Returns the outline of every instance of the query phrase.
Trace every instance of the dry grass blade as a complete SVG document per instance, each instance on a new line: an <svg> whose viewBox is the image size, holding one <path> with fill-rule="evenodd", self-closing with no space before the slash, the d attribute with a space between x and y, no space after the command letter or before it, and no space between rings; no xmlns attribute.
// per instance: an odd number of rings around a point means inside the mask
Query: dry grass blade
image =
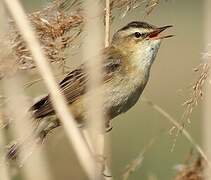
<svg viewBox="0 0 211 180"><path fill-rule="evenodd" d="M145 102L149 105L159 113L162 115L169 121L177 128L183 133L186 138L195 148L204 159L207 163L209 168L211 168L211 164L209 160L204 152L200 146L196 143L192 137L188 132L188 131L185 130L182 125L179 124L176 119L175 119L167 112L159 106L150 101L146 99L144 99L144 103Z"/></svg>
<svg viewBox="0 0 211 180"><path fill-rule="evenodd" d="M147 16L152 13L153 10L160 4L160 0L111 0L111 10L115 9L119 9L120 10L125 9L122 15L122 17L125 17L128 12L134 9L138 8L142 6L144 7L144 9L146 16Z"/></svg>
<svg viewBox="0 0 211 180"><path fill-rule="evenodd" d="M186 100L183 105L185 106L185 111L183 115L183 119L185 120L186 118L190 124L190 116L194 108L198 105L198 101L203 98L203 88L207 78L209 74L210 66L208 63L203 63L198 66L198 67L194 69L194 71L199 73L199 76L196 81L192 87L192 93L189 98L189 99Z"/></svg>
<svg viewBox="0 0 211 180"><path fill-rule="evenodd" d="M129 10L128 11L132 9L137 8L142 2L143 4L143 1L135 0L111 0L110 3L111 10L115 9L115 8L119 9L127 7L125 8Z"/></svg>
<svg viewBox="0 0 211 180"><path fill-rule="evenodd" d="M155 138L153 138L144 148L139 154L126 168L125 172L123 174L123 178L121 179L126 180L128 180L131 174L140 166L143 161L144 157L144 155L148 149L152 146L155 141Z"/></svg>
<svg viewBox="0 0 211 180"><path fill-rule="evenodd" d="M148 15L157 7L160 2L160 0L149 0L146 5L145 8L146 15Z"/></svg>
<svg viewBox="0 0 211 180"><path fill-rule="evenodd" d="M131 10L138 7L144 2L147 0L142 1L144 0L110 0L110 5L109 5L111 10L117 9L120 10L124 8L129 9L127 10ZM71 7L75 6L76 8L81 7L82 1L80 0L63 0L59 1L57 0L53 3L57 4L58 9L62 11L69 11Z"/></svg>
<svg viewBox="0 0 211 180"><path fill-rule="evenodd" d="M28 46L35 61L38 67L46 85L51 95L53 105L56 111L58 116L63 124L64 129L70 141L73 145L73 147L85 172L86 172L89 179L93 179L95 176L94 172L95 166L95 161L92 156L86 144L83 139L79 130L77 127L76 123L73 118L70 114L67 106L63 97L62 97L57 84L54 79L50 68L47 62L39 43L35 35L19 2L15 0L13 1L8 0L4 0L5 4L15 21L15 22Z"/></svg>
<svg viewBox="0 0 211 180"><path fill-rule="evenodd" d="M179 128L177 129L175 137L174 142L172 149L174 149L178 135L183 131L187 124L188 122L190 125L191 121L191 115L193 111L193 109L197 106L199 102L203 97L203 91L205 84L206 81L209 75L210 68L210 64L206 62L202 63L198 66L198 67L193 70L199 74L199 75L195 82L192 86L192 91L188 99L183 103L184 109L184 111L181 118L182 123L182 127L180 130ZM206 59L209 57L209 53L205 53L203 58Z"/></svg>
<svg viewBox="0 0 211 180"><path fill-rule="evenodd" d="M209 74L210 66L208 63L201 63L198 67L193 70L198 73L199 73L199 75L195 83L193 84L192 89L191 95L189 97L183 104L183 105L185 108L181 119L182 123L182 128L178 129L180 128L177 129L175 137L174 142L172 149L174 149L178 135L183 131L186 125L186 122L191 123L191 115L193 111L193 110L198 104L200 99L202 99L203 95L203 89L205 85L206 80Z"/></svg>

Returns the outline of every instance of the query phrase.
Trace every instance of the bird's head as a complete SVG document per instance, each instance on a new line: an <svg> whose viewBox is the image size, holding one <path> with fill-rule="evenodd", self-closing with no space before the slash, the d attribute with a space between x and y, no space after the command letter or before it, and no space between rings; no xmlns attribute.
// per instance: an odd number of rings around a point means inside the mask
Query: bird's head
<svg viewBox="0 0 211 180"><path fill-rule="evenodd" d="M153 25L151 25L145 22L144 22L135 21L128 24L116 32L113 37L112 44L119 46L126 46L127 48L130 47L132 48L136 46L140 48L150 46L153 44L159 44L161 40L162 39L172 37L172 35L170 35L160 36L160 33L168 28L172 27L171 25L159 27L157 27Z"/></svg>
<svg viewBox="0 0 211 180"><path fill-rule="evenodd" d="M167 38L172 37L172 35L160 35L160 33L168 28L172 27L171 25L159 27L152 25L149 24L145 22L144 22L135 21L128 24L116 32L113 37L112 44L114 47L122 51L126 56L130 57L132 56L139 59L139 60L142 59L144 64L149 62L152 63L157 52L159 48L161 40Z"/></svg>

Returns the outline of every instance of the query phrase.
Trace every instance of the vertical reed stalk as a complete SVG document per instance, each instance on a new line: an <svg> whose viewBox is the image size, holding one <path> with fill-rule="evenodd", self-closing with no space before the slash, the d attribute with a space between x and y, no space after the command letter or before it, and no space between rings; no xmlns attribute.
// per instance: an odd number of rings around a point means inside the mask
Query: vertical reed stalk
<svg viewBox="0 0 211 180"><path fill-rule="evenodd" d="M111 16L111 13L110 0L105 0L106 5L104 6L106 7L105 10L105 42L104 44L105 48L109 47L110 43L110 28L111 18L110 20ZM105 168L104 172L107 176L108 175L110 176L105 179L109 179L112 180L111 171L108 165L107 160L105 163ZM105 150L110 148L109 144L110 146L110 139L106 138L108 139L104 139L105 142L106 140L106 146L104 146L104 151L107 151Z"/></svg>
<svg viewBox="0 0 211 180"><path fill-rule="evenodd" d="M6 180L10 180L11 178L9 172L9 168L6 163L6 153L4 148L1 147L4 147L6 144L5 129L0 125L0 179ZM0 33L0 37L1 39L3 32L4 34L5 28L1 28L4 27L5 27L5 15L4 8L2 2L0 2ZM0 124L2 124L3 124L4 120L2 114L0 114ZM2 113L1 110L0 108L0 113ZM1 58L1 53L0 55L0 60ZM1 45L0 47L2 47Z"/></svg>
<svg viewBox="0 0 211 180"><path fill-rule="evenodd" d="M5 140L6 138L4 133L4 129L2 127L0 130L0 148L1 146L0 151L0 179L5 180L9 180L11 179L10 175L11 176L9 173L9 168L7 164L6 157L5 159L6 155L4 148L1 147L5 147L6 143ZM4 119L0 119L1 122Z"/></svg>
<svg viewBox="0 0 211 180"><path fill-rule="evenodd" d="M78 157L79 161L90 180L95 178L95 162L85 142L82 137L80 132L72 116L69 112L68 108L64 99L59 90L59 88L53 76L50 66L47 61L44 55L39 43L25 14L19 2L20 1L15 0L11 1L12 0L3 0L8 10L13 18L29 49L36 63L41 75L43 78L48 90L49 90L54 108L63 125L63 127L67 135L69 140L73 145L75 152Z"/></svg>
<svg viewBox="0 0 211 180"><path fill-rule="evenodd" d="M89 141L87 138L87 141L91 142L94 152L98 159L96 170L96 179L101 179L102 177L103 166L104 162L100 162L104 154L104 145L105 119L103 111L103 90L101 85L103 80L102 71L102 57L103 41L102 36L103 38L103 32L101 20L102 17L98 17L100 13L101 15L103 11L101 7L102 4L98 1L92 0L86 0L84 3L84 13L86 18L85 29L87 36L85 37L83 49L83 59L86 60L87 70L89 77L88 85L89 91L89 97L87 102L87 106L88 114L89 118L87 123L88 125Z"/></svg>
<svg viewBox="0 0 211 180"><path fill-rule="evenodd" d="M36 142L35 136L32 135L33 129L31 118L28 112L28 105L27 100L24 94L23 85L20 80L17 73L16 76L11 78L4 78L3 84L4 92L7 98L7 109L10 114L10 118L13 120L11 125L13 132L14 136L22 142L27 138L27 144L20 145L18 150L19 154L19 158L18 159L23 166L23 170L25 179L30 180L43 179L47 180L51 180L50 172L46 163L44 154L36 148L35 150ZM33 156L28 156L33 152Z"/></svg>
<svg viewBox="0 0 211 180"><path fill-rule="evenodd" d="M106 0L106 4L105 15L105 47L108 47L109 46L110 36L110 19L111 15L110 4L110 0Z"/></svg>
<svg viewBox="0 0 211 180"><path fill-rule="evenodd" d="M211 105L211 89L210 78L211 78L209 75L208 79L208 83L206 83L204 103L203 114L203 120L204 118L202 130L203 134L203 138L205 150L209 160L210 158L211 160L211 130L210 132L211 123L210 119L211 117L211 113L210 109ZM204 31L205 29L204 36L204 43L205 47L208 47L208 49L206 49L206 52L211 52L211 45L210 47L211 41L211 21L210 23L211 17L211 13L210 9L211 5L211 1L209 0L205 0L204 3L205 21L204 20L205 26ZM209 180L211 177L211 169L209 168L207 168L206 175L206 180ZM211 59L207 59L208 63L210 63Z"/></svg>

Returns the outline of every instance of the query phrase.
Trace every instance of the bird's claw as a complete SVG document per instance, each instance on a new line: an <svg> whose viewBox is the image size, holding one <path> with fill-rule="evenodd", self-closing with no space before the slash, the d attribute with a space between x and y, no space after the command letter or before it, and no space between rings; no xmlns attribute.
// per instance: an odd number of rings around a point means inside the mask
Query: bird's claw
<svg viewBox="0 0 211 180"><path fill-rule="evenodd" d="M113 128L111 121L109 121L106 125L106 132L110 132Z"/></svg>

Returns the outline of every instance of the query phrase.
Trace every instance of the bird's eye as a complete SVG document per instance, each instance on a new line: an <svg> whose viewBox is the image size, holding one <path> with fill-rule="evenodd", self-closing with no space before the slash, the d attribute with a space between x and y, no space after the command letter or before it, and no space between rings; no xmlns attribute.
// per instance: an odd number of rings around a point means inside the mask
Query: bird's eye
<svg viewBox="0 0 211 180"><path fill-rule="evenodd" d="M135 32L134 34L136 38L139 38L143 35L139 32Z"/></svg>

